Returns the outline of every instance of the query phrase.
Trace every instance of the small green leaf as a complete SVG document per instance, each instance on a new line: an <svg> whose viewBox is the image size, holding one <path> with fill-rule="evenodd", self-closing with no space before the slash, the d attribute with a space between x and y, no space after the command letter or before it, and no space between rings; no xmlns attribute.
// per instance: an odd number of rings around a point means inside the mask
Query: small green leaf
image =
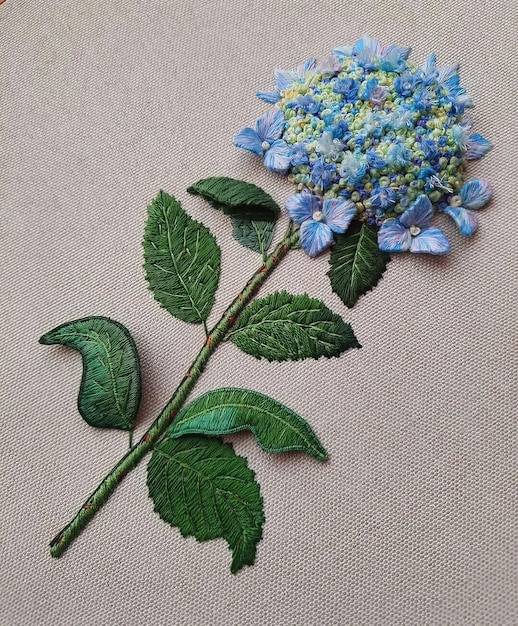
<svg viewBox="0 0 518 626"><path fill-rule="evenodd" d="M83 362L83 373L78 398L78 410L88 424L97 427L131 430L138 411L141 393L140 366L136 347L127 329L119 323L106 317L87 317L64 324L43 335L38 342L45 345L59 344L74 348L81 353Z"/></svg>
<svg viewBox="0 0 518 626"><path fill-rule="evenodd" d="M374 287L382 276L390 257L387 253L381 251L378 246L376 230L366 225L355 222L344 235L337 235L335 245L331 248L330 261L330 269L328 273L333 291L338 295L347 307L351 308L355 304L359 297Z"/></svg>
<svg viewBox="0 0 518 626"><path fill-rule="evenodd" d="M301 359L337 356L347 349L360 346L349 324L345 323L342 318L330 310L319 300L310 298L307 294L295 295L282 291L254 301L242 312L233 328L226 336L241 350L258 358L263 357L270 361L297 360Z"/></svg>
<svg viewBox="0 0 518 626"><path fill-rule="evenodd" d="M231 445L222 442L217 438L192 435L175 439L166 439L156 446L148 465L147 482L150 496L154 503L154 510L171 526L178 527L183 536L194 536L199 542L222 537L226 540L233 553L231 572L235 573L245 565L252 565L255 559L256 545L261 538L264 519L261 494L254 473L247 465L245 458L236 455Z"/></svg>
<svg viewBox="0 0 518 626"><path fill-rule="evenodd" d="M274 221L280 212L280 208L270 195L256 185L227 177L209 177L198 181L187 189L188 193L200 195L208 201L214 208L219 209L229 215L248 219L268 221Z"/></svg>
<svg viewBox="0 0 518 626"><path fill-rule="evenodd" d="M290 409L268 396L248 389L232 388L221 388L204 394L193 401L178 413L168 432L169 436L175 438L188 434L223 435L246 429L252 432L259 446L267 452L272 453L300 450L322 461L327 459L327 453L306 421Z"/></svg>
<svg viewBox="0 0 518 626"><path fill-rule="evenodd" d="M149 207L143 243L146 277L157 301L174 316L184 321L192 323L201 323L205 321L212 307L219 280L220 268L220 250L213 236L205 226L192 219L175 199L161 190Z"/></svg>
<svg viewBox="0 0 518 626"><path fill-rule="evenodd" d="M273 237L275 226L275 222L269 221L258 221L235 217L231 219L232 227L232 234L237 241L244 246L259 253L264 256L269 248Z"/></svg>

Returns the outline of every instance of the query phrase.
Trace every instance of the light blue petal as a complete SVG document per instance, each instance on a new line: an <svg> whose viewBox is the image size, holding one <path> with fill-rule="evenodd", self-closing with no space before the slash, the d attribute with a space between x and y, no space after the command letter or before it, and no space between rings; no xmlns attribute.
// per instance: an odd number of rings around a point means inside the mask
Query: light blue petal
<svg viewBox="0 0 518 626"><path fill-rule="evenodd" d="M270 149L267 150L264 155L264 164L269 170L280 172L286 172L290 165L291 159L291 150L287 143L283 140L276 140L271 145Z"/></svg>
<svg viewBox="0 0 518 626"><path fill-rule="evenodd" d="M482 208L490 199L492 192L489 182L482 179L472 179L463 185L460 191L461 203L464 208L472 210Z"/></svg>
<svg viewBox="0 0 518 626"><path fill-rule="evenodd" d="M380 62L380 68L385 71L393 71L398 69L403 65L405 60L407 59L411 49L410 47L399 46L391 43L390 45L383 49Z"/></svg>
<svg viewBox="0 0 518 626"><path fill-rule="evenodd" d="M274 79L276 87L281 91L286 90L298 81L298 76L297 72L284 70L274 69Z"/></svg>
<svg viewBox="0 0 518 626"><path fill-rule="evenodd" d="M368 68L370 67L374 67L382 51L382 47L380 43L366 35L365 35L353 45L352 51L352 55L360 66Z"/></svg>
<svg viewBox="0 0 518 626"><path fill-rule="evenodd" d="M261 140L255 131L252 128L246 127L239 130L234 137L233 140L234 145L238 147L243 148L261 156L263 152L261 145Z"/></svg>
<svg viewBox="0 0 518 626"><path fill-rule="evenodd" d="M435 227L430 227L426 228L423 228L420 233L412 238L410 245L410 251L416 253L427 253L435 255L440 255L445 254L450 250L450 245L446 237L442 231Z"/></svg>
<svg viewBox="0 0 518 626"><path fill-rule="evenodd" d="M469 236L473 234L477 228L478 224L478 220L475 213L462 207L453 206L449 205L443 209L443 212L450 216L454 221L459 229L459 232L464 236Z"/></svg>
<svg viewBox="0 0 518 626"><path fill-rule="evenodd" d="M408 251L412 237L409 231L402 225L398 219L394 218L389 218L383 222L378 232L378 246L380 250L387 252L393 252Z"/></svg>
<svg viewBox="0 0 518 626"><path fill-rule="evenodd" d="M322 211L324 216L324 221L334 233L344 233L348 228L352 220L356 215L357 212L356 207L351 201L340 198L329 198L324 200Z"/></svg>
<svg viewBox="0 0 518 626"><path fill-rule="evenodd" d="M459 64L454 64L444 68L439 69L437 73L437 79L438 83L448 89L458 86L459 82L458 72Z"/></svg>
<svg viewBox="0 0 518 626"><path fill-rule="evenodd" d="M403 225L407 228L414 226L421 228L427 227L432 219L433 213L433 209L430 200L426 195L422 194L413 202L411 206L402 213L399 219Z"/></svg>
<svg viewBox="0 0 518 626"><path fill-rule="evenodd" d="M280 137L284 129L284 125L285 121L284 114L279 108L271 108L259 117L256 122L256 132L261 141L265 141L271 144L273 142Z"/></svg>
<svg viewBox="0 0 518 626"><path fill-rule="evenodd" d="M421 69L422 72L426 78L434 78L437 70L436 67L436 54L431 52L426 58Z"/></svg>
<svg viewBox="0 0 518 626"><path fill-rule="evenodd" d="M306 73L307 72L314 69L316 64L316 60L315 57L311 57L297 67L297 73L299 77L303 77Z"/></svg>
<svg viewBox="0 0 518 626"><path fill-rule="evenodd" d="M305 221L311 218L313 213L320 210L319 198L312 194L305 192L293 194L285 198L284 202L291 219L296 223L301 224Z"/></svg>
<svg viewBox="0 0 518 626"><path fill-rule="evenodd" d="M300 226L300 243L303 249L309 256L314 257L330 246L333 241L332 231L325 223L313 220L307 220Z"/></svg>
<svg viewBox="0 0 518 626"><path fill-rule="evenodd" d="M275 91L257 91L256 96L263 101L269 103L274 104L278 102L281 98L279 92Z"/></svg>
<svg viewBox="0 0 518 626"><path fill-rule="evenodd" d="M342 61L344 58L351 57L352 53L352 46L341 46L343 47L334 48L331 53L337 57L339 61Z"/></svg>
<svg viewBox="0 0 518 626"><path fill-rule="evenodd" d="M478 133L472 133L469 137L467 141L466 151L466 155L467 159L477 159L482 157L492 148L492 144L486 139Z"/></svg>

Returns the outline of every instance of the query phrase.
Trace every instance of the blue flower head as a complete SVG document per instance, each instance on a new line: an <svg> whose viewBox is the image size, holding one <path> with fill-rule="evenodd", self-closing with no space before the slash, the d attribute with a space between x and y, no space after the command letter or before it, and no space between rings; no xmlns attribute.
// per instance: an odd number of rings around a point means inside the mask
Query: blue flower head
<svg viewBox="0 0 518 626"><path fill-rule="evenodd" d="M263 157L263 162L268 169L275 171L284 172L289 168L291 156L291 152L287 142L280 138L283 132L285 120L283 112L278 109L271 109L258 118L255 129L245 127L238 131L234 137L234 145L248 150Z"/></svg>
<svg viewBox="0 0 518 626"><path fill-rule="evenodd" d="M379 247L382 251L391 252L409 251L422 253L424 252L436 255L446 254L449 250L449 242L441 230L430 225L433 213L433 209L430 201L426 195L420 195L413 204L402 213L399 218L389 218L382 223L378 233L378 241Z"/></svg>
<svg viewBox="0 0 518 626"><path fill-rule="evenodd" d="M298 193L287 197L285 201L285 205L292 220L300 225L300 243L305 252L312 257L316 256L331 245L333 241L333 233L345 233L356 214L356 208L353 203L342 198L328 198L322 201L320 197L307 193Z"/></svg>

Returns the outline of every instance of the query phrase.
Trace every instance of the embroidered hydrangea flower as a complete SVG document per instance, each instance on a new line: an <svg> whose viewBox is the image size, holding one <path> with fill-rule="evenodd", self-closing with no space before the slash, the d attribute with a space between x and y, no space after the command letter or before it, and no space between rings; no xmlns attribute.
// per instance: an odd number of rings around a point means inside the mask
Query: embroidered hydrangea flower
<svg viewBox="0 0 518 626"><path fill-rule="evenodd" d="M473 179L462 186L459 195L455 195L450 198L449 205L443 206L441 210L453 219L463 236L470 236L477 229L478 221L476 214L472 211L477 210L489 202L491 195L491 189L488 182L480 179Z"/></svg>
<svg viewBox="0 0 518 626"><path fill-rule="evenodd" d="M263 162L267 168L274 171L285 172L290 165L291 151L285 140L279 138L283 134L284 122L284 114L278 109L271 109L259 117L256 122L255 129L245 127L238 131L234 137L234 145L248 150L263 157Z"/></svg>
<svg viewBox="0 0 518 626"><path fill-rule="evenodd" d="M285 200L285 205L292 220L300 225L300 243L305 252L312 257L316 256L331 245L333 241L333 233L345 233L356 214L356 209L353 203L341 198L328 198L324 200L318 196L304 192L288 196Z"/></svg>
<svg viewBox="0 0 518 626"><path fill-rule="evenodd" d="M382 223L378 233L378 241L380 249L387 252L394 252L407 251L420 253L424 252L437 255L446 254L450 249L449 243L443 232L439 229L430 225L433 214L433 208L430 201L426 195L420 195L412 205L397 218L389 218Z"/></svg>
<svg viewBox="0 0 518 626"><path fill-rule="evenodd" d="M399 45L384 45L366 35L351 46L338 47L318 61L309 59L294 71L275 70L274 74L276 91L261 92L282 116L272 114L253 131L249 128L237 144L262 156L267 167L286 173L298 190L324 199L337 198L352 202L356 209L355 219L379 229L388 221L395 228L404 227L410 250L425 249L424 241L429 239L431 224L410 224L428 235L409 235L404 223L419 197L419 206L428 198L432 212L441 211L453 218L463 235L471 234L476 227L475 207L471 199L473 190L489 200L489 187L479 181L463 182L467 160L482 158L492 146L482 135L471 131L471 122L463 118L464 110L472 105L471 98L460 85L457 64L438 68L435 54L430 54L420 66L408 61L410 49ZM446 246L439 236L429 250L435 254ZM275 130L263 130L271 124Z"/></svg>

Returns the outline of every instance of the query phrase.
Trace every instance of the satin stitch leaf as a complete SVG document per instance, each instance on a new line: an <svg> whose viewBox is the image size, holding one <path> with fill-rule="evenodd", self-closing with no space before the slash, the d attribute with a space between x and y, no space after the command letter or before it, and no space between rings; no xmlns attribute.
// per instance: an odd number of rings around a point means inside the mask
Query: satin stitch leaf
<svg viewBox="0 0 518 626"><path fill-rule="evenodd" d="M311 298L306 294L294 295L281 291L252 302L239 317L234 327L227 336L241 350L258 358L264 357L270 361L297 360L307 358L331 357L337 356L349 348L360 347L350 325L344 322L341 317L331 311L319 300Z"/></svg>
<svg viewBox="0 0 518 626"><path fill-rule="evenodd" d="M327 453L307 422L292 410L268 396L248 389L232 388L221 388L206 393L196 399L178 413L168 432L169 436L175 438L188 434L199 433L207 435L223 435L246 429L252 432L259 446L268 453L277 453L298 450L302 451L321 461L327 460Z"/></svg>
<svg viewBox="0 0 518 626"><path fill-rule="evenodd" d="M367 225L354 222L345 235L336 235L336 244L331 248L330 263L330 268L327 274L330 280L333 291L338 295L347 307L352 308L360 296L373 288L382 276L390 257L387 253L381 251L378 246L376 231Z"/></svg>
<svg viewBox="0 0 518 626"><path fill-rule="evenodd" d="M263 221L251 220L243 218L234 217L231 221L232 225L232 233L235 239L242 245L250 249L259 253L264 257L271 243L275 228L275 222L269 221Z"/></svg>
<svg viewBox="0 0 518 626"><path fill-rule="evenodd" d="M172 439L166 439L156 446L148 464L147 485L156 511L165 522L179 529L183 536L193 536L200 542L222 537L226 540L232 552L231 572L235 573L245 565L252 565L255 559L256 545L261 538L264 519L261 494L254 473L247 465L245 458L236 455L231 444L223 443L217 438L193 435Z"/></svg>
<svg viewBox="0 0 518 626"><path fill-rule="evenodd" d="M143 243L146 277L157 301L174 316L188 323L201 323L206 320L214 301L214 295L218 285L220 270L220 250L213 236L205 226L191 218L174 198L161 190L149 207Z"/></svg>
<svg viewBox="0 0 518 626"><path fill-rule="evenodd" d="M120 323L105 317L88 317L66 323L52 330L41 337L39 341L43 345L59 344L74 348L80 352L83 360L83 373L78 398L78 410L87 423L95 427L131 430L138 411L141 394L140 365L137 350L129 331Z"/></svg>

